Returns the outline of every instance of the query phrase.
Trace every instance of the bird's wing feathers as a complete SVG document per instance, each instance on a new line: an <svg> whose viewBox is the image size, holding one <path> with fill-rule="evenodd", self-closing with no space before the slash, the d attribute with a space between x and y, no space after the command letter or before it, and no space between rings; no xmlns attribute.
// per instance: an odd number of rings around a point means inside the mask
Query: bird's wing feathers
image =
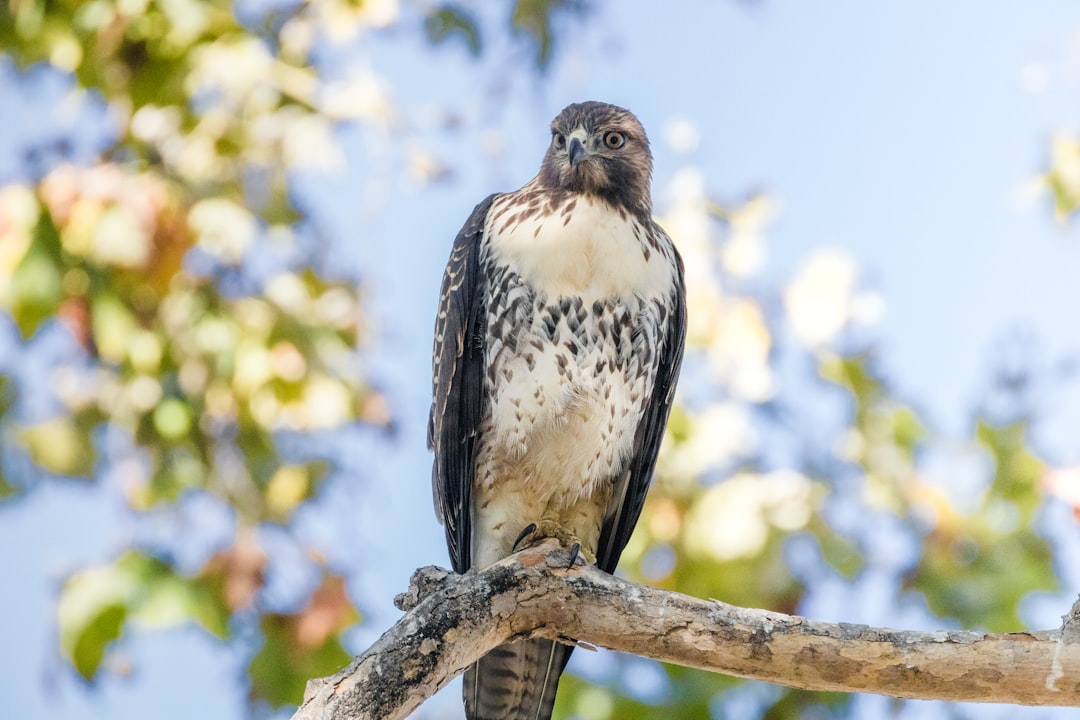
<svg viewBox="0 0 1080 720"><path fill-rule="evenodd" d="M659 357L653 391L637 428L629 469L617 483L601 533L596 556L598 567L612 574L639 518L652 477L665 427L669 416L682 361L686 326L686 315L682 261L672 246L673 260L676 270L676 287L673 304L667 319L662 351Z"/></svg>
<svg viewBox="0 0 1080 720"><path fill-rule="evenodd" d="M474 454L483 405L485 302L479 264L480 249L487 215L495 195L491 195L476 206L455 240L443 279L436 323L433 362L433 403L429 420L428 443L435 455L432 478L437 516L444 525L454 571L464 572L470 567L471 533L470 496L474 470Z"/></svg>

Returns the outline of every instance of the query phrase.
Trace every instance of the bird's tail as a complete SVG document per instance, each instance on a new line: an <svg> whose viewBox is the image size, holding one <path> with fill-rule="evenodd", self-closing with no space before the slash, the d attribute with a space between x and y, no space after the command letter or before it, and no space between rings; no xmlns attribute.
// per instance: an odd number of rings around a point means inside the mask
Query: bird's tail
<svg viewBox="0 0 1080 720"><path fill-rule="evenodd" d="M547 639L530 639L501 646L491 651L465 672L463 691L467 720L550 720L558 683L573 648Z"/></svg>

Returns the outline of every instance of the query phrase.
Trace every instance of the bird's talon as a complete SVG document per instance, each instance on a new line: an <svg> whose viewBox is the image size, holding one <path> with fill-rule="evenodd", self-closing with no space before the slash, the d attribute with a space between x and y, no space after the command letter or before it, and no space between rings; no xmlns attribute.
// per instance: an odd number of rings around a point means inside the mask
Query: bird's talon
<svg viewBox="0 0 1080 720"><path fill-rule="evenodd" d="M512 551L515 552L519 549L519 545L529 536L537 530L537 523L529 523L521 532L516 539L512 547Z"/></svg>
<svg viewBox="0 0 1080 720"><path fill-rule="evenodd" d="M570 559L568 564L567 569L573 568L580 554L581 546L579 542L575 542L572 547L570 551Z"/></svg>

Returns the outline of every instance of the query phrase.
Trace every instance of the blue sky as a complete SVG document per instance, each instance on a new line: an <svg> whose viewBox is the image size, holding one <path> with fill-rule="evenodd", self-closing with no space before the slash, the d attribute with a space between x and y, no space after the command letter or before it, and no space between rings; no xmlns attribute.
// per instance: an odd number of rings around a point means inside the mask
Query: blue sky
<svg viewBox="0 0 1080 720"><path fill-rule="evenodd" d="M816 247L841 247L858 259L866 282L884 297L888 310L876 332L888 375L947 433L963 434L987 377L987 357L1004 337L1023 336L1047 359L1078 355L1075 308L1080 306L1080 241L1075 230L1055 225L1047 198L1032 198L1030 183L1046 162L1051 131L1080 127L1080 5L1066 0L1017 3L958 0L951 3L763 0L754 2L667 3L608 3L587 20L566 22L557 61L540 83L527 71L523 54L499 45L479 64L454 47L434 51L405 31L370 38L358 47L326 53L327 72L365 67L383 75L412 130L433 145L455 171L454 181L423 188L392 180L398 160L383 153L384 139L368 131L343 133L350 168L336 177L305 182L304 191L343 259L368 281L381 339L366 361L390 392L402 432L396 447L353 456L360 480L335 483L301 522L299 531L325 547L333 562L354 571L350 589L369 621L351 638L360 651L398 616L389 602L417 565L446 563L442 534L431 510L428 456L424 448L431 328L439 279L452 238L474 204L490 192L515 188L533 176L547 142L547 122L569 101L607 100L635 110L653 137L658 188L686 161L703 168L711 195L732 201L758 189L770 193L780 211L765 235L769 256L763 276L774 283L788 277ZM137 718L153 707L155 718L239 718L243 712L242 657L193 629L138 634L122 647L135 672L86 688L63 669L50 624L56 584L67 570L106 558L137 532L111 489L62 484L42 487L14 506L0 507L0 564L13 591L0 591L0 647L20 649L0 658L0 701L11 718ZM1056 397L1040 439L1058 461L1080 462L1068 407L1080 407L1080 393L1073 382ZM674 119L688 119L701 131L701 144L691 157L678 157L664 142L665 129ZM978 718L1064 718L1062 711L987 707ZM454 691L424 709L425 718L460 717ZM443 103L463 113L461 130L447 133L435 120ZM914 703L903 717L944 717L941 705ZM0 149L19 137L26 124L0 123ZM1032 619L1051 625L1066 608L1047 606ZM883 711L883 701L866 699L864 715ZM496 135L505 150L493 156L484 149ZM0 86L0 119L13 114Z"/></svg>

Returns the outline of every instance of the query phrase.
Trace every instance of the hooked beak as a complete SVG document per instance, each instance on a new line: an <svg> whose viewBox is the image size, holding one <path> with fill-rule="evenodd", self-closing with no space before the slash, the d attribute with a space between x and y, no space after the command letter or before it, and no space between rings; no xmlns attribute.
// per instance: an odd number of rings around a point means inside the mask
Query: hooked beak
<svg viewBox="0 0 1080 720"><path fill-rule="evenodd" d="M567 148L567 154L571 167L576 166L582 159L588 155L586 147L586 142L588 137L586 131L582 128L578 128L569 134Z"/></svg>

